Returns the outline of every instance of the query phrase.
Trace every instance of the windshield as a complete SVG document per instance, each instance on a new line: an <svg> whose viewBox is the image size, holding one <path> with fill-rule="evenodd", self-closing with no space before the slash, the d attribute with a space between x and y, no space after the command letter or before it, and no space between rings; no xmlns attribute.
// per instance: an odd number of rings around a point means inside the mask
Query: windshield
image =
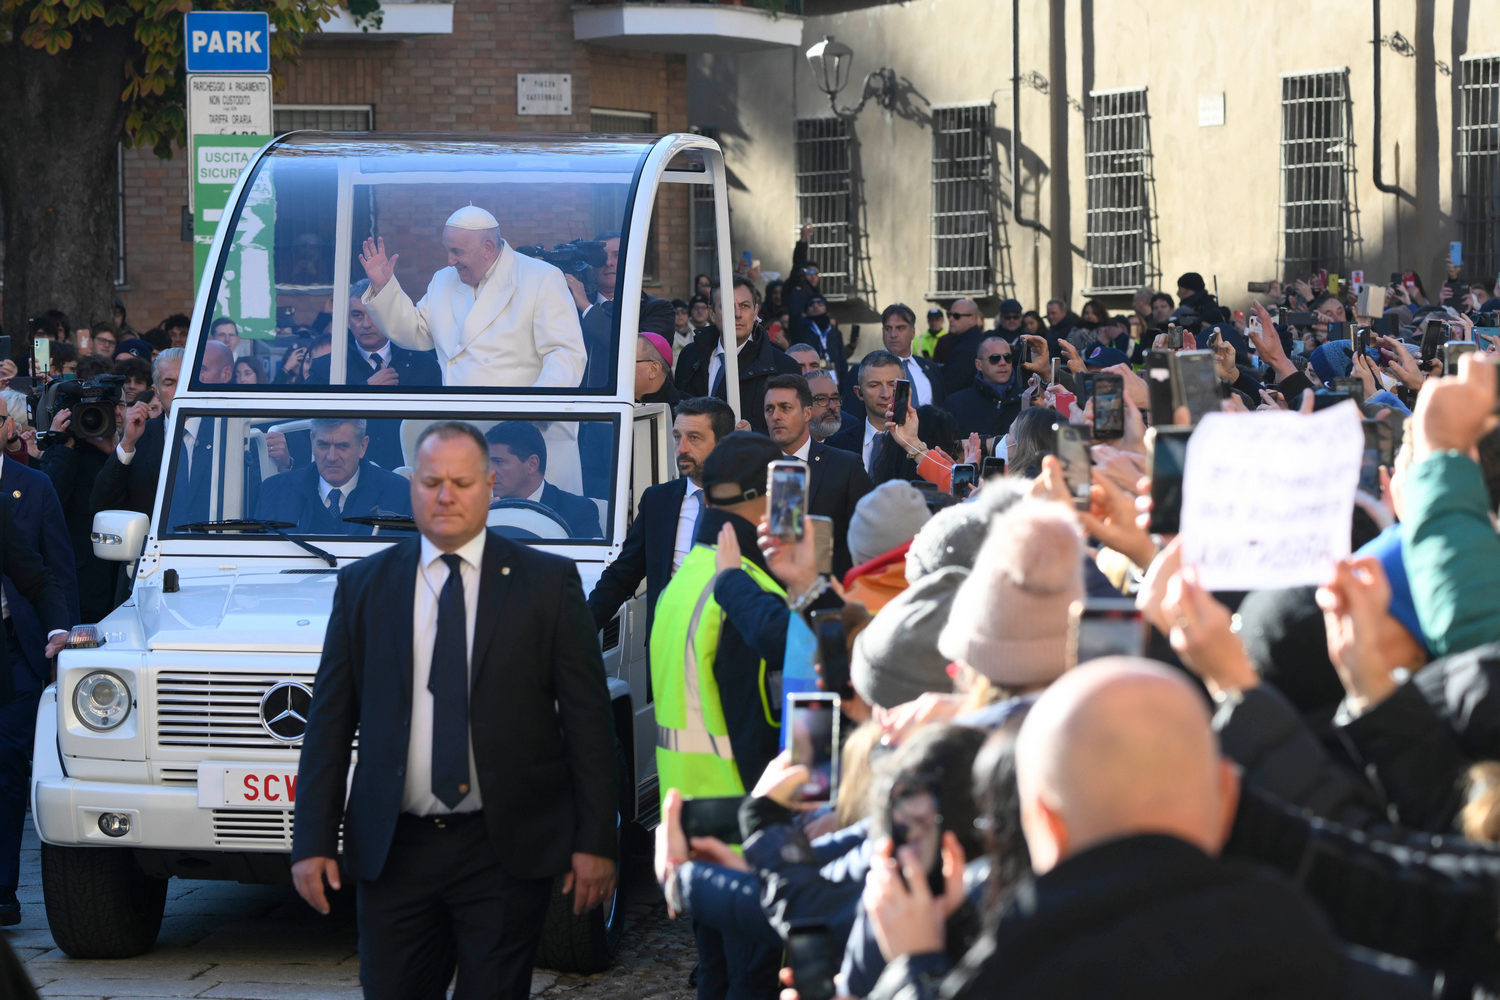
<svg viewBox="0 0 1500 1000"><path fill-rule="evenodd" d="M297 537L334 539L402 537L412 529L412 480L419 437L426 428L439 421L464 420L485 436L494 481L487 524L502 534L525 541L608 542L613 527L612 498L618 427L615 416L559 420L531 413L498 419L493 412L471 419L464 414L431 412L388 417L281 411L275 412L186 412L178 425L161 536L200 537L211 532L229 539L256 538L266 533L253 525L221 523L249 519L272 522L273 528Z"/></svg>
<svg viewBox="0 0 1500 1000"><path fill-rule="evenodd" d="M197 389L235 381L237 389L406 389L607 394L615 389L619 333L612 303L622 283L619 262L637 176L652 141L646 138L546 136L481 139L299 133L278 140L257 164L236 206L214 278L191 384Z"/></svg>

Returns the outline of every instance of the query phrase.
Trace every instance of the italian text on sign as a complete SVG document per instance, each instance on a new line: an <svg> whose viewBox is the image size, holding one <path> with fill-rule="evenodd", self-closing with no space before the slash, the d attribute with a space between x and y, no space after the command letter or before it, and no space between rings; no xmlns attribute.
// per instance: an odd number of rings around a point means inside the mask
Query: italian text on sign
<svg viewBox="0 0 1500 1000"><path fill-rule="evenodd" d="M184 15L184 45L187 72L232 72L263 73L269 71L269 18L265 12L192 11Z"/></svg>
<svg viewBox="0 0 1500 1000"><path fill-rule="evenodd" d="M231 185L235 183L239 175L252 158L256 150L248 148L240 148L200 144L196 150L195 179L197 184L214 184Z"/></svg>

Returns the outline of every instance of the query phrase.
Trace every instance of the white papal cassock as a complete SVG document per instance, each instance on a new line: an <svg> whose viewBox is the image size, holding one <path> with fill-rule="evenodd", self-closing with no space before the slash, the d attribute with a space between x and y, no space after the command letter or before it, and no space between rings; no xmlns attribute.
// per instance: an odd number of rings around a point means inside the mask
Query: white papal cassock
<svg viewBox="0 0 1500 1000"><path fill-rule="evenodd" d="M502 240L499 256L475 289L463 283L451 265L434 274L422 299L414 304L394 276L378 293L368 290L362 299L375 323L392 342L412 350L435 350L445 385L497 387L578 387L587 361L578 315L561 271L548 263L518 254ZM571 428L553 423L543 431L548 447L547 479L562 489L581 494L582 484L576 437Z"/></svg>

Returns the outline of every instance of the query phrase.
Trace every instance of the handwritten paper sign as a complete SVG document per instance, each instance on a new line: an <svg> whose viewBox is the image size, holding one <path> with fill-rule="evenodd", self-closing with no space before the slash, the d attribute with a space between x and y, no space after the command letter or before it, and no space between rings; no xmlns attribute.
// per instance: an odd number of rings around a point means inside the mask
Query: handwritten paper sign
<svg viewBox="0 0 1500 1000"><path fill-rule="evenodd" d="M1363 450L1363 434L1359 413L1352 401L1308 415L1284 411L1241 414L1215 413L1203 417L1189 440L1180 521L1184 564L1196 567L1203 585L1212 590L1249 590L1322 584L1330 578L1334 562L1350 554L1350 530Z"/></svg>

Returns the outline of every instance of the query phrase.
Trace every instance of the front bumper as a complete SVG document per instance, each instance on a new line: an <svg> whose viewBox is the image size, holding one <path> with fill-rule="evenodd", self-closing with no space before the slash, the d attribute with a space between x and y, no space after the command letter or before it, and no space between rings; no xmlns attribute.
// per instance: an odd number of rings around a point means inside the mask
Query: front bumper
<svg viewBox="0 0 1500 1000"><path fill-rule="evenodd" d="M283 853L291 851L292 811L199 807L196 789L125 783L84 781L58 776L38 777L33 783L33 815L40 839L48 844L68 846L128 846L140 848L203 851L257 851ZM109 837L99 829L99 817L105 813L124 814L130 818L130 830L122 837Z"/></svg>

